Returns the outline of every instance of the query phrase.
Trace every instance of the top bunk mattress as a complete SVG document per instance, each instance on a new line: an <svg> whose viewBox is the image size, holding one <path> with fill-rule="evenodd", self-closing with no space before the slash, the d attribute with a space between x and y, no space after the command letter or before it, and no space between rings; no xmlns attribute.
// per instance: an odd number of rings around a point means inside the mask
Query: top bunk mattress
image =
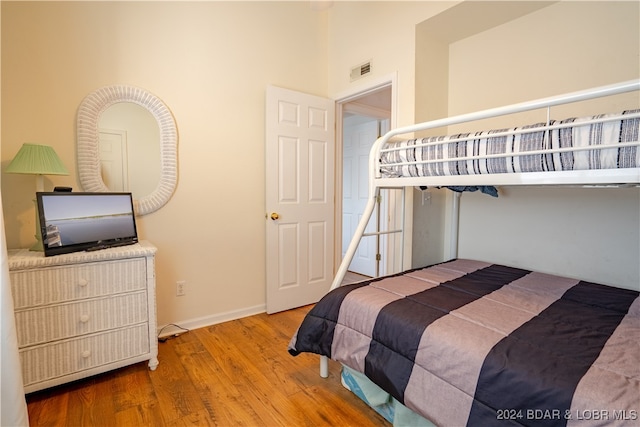
<svg viewBox="0 0 640 427"><path fill-rule="evenodd" d="M511 128L390 142L380 150L380 174L385 178L447 176L547 172L610 169L640 168L640 109L613 113L534 124Z"/></svg>

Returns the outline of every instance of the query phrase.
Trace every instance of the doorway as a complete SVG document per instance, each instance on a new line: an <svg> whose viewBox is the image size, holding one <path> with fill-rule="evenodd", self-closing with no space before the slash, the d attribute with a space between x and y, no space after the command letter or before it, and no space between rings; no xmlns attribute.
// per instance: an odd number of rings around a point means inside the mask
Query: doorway
<svg viewBox="0 0 640 427"><path fill-rule="evenodd" d="M371 147L378 137L384 134L391 128L393 112L393 80L384 84L356 93L351 96L337 101L336 118L337 165L336 196L336 225L337 235L336 242L337 266L342 258L353 236L369 196L368 179L368 160ZM392 270L394 261L393 250L389 247L395 247L394 237L375 235L363 237L356 253L349 267L349 272L368 277L373 277L383 275ZM389 223L395 221L392 214L395 210L390 203L395 203L395 195L383 191L375 213L367 226L367 233L389 229Z"/></svg>

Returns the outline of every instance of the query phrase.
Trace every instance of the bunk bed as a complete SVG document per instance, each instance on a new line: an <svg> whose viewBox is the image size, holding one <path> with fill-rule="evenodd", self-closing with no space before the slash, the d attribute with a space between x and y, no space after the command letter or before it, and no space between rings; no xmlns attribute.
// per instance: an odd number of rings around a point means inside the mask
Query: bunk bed
<svg viewBox="0 0 640 427"><path fill-rule="evenodd" d="M626 289L481 261L455 258L435 265L341 286L382 188L449 187L457 192L518 185L640 186L640 109L558 120L551 117L551 107L640 90L640 79L564 95L393 129L375 142L369 160L369 202L327 295L310 310L288 345L291 355L308 352L321 355L320 375L328 376L328 357L343 364L342 382L391 422L395 412L404 414L405 423L415 425L422 421L439 425L622 425L640 421L640 290ZM441 137L396 139L400 135L546 108L546 122L490 131L467 132ZM454 197L453 218L457 218L458 197Z"/></svg>

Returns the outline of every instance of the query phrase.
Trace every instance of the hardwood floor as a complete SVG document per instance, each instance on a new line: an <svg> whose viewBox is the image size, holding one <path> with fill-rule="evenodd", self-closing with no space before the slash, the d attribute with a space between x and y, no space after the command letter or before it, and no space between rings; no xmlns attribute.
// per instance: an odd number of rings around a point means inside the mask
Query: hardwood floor
<svg viewBox="0 0 640 427"><path fill-rule="evenodd" d="M286 351L289 340L311 306L270 315L262 314L191 331L159 344L159 365L156 371L149 371L145 362L83 380L27 395L30 426L343 426L388 426L386 421L340 384L340 365L330 360L330 378L324 379L319 376L319 356L307 354L292 357Z"/></svg>
<svg viewBox="0 0 640 427"><path fill-rule="evenodd" d="M349 271L348 270L342 282L341 281L342 285L357 282L368 279L372 278L368 276L367 276L357 273Z"/></svg>

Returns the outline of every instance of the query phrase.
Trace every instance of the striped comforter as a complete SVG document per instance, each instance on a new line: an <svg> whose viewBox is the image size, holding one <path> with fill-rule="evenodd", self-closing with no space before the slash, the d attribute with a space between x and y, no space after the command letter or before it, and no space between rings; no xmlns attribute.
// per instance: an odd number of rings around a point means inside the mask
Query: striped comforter
<svg viewBox="0 0 640 427"><path fill-rule="evenodd" d="M386 177L442 176L511 173L582 170L628 168L640 168L640 149L639 144L640 118L617 119L600 123L580 124L588 120L618 117L620 112L589 117L550 121L551 125L571 124L570 126L549 131L549 137L543 128L547 123L540 123L517 128L492 130L446 136L390 142L384 149L403 148L399 150L386 151L381 153L381 173ZM601 149L588 149L577 151L561 151L572 147L581 148L620 143L636 143L635 145ZM545 150L548 152L528 155L516 155L537 150ZM622 116L636 113L640 110L623 111ZM479 158L488 155L504 155L506 157ZM501 133L523 132L523 133L495 136ZM465 160L455 160L463 157L470 157ZM547 150L559 150L554 153Z"/></svg>
<svg viewBox="0 0 640 427"><path fill-rule="evenodd" d="M406 406L439 425L453 426L528 425L625 425L640 421L640 300L638 292L471 260L455 260L446 263L341 287L327 294L308 314L289 344L289 353L310 352L328 356L362 373Z"/></svg>

